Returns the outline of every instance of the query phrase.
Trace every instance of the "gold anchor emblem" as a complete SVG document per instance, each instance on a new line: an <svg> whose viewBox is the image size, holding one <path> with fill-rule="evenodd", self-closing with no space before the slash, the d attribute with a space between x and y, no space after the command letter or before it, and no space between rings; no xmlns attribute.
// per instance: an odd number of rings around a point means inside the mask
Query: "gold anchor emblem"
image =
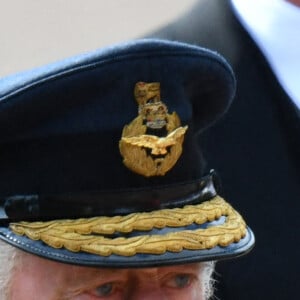
<svg viewBox="0 0 300 300"><path fill-rule="evenodd" d="M120 152L123 157L124 164L131 170L139 174L147 177L156 176L163 176L167 172L175 165L182 153L182 146L184 139L184 135L188 126L181 127L181 122L176 112L169 114L167 106L161 101L160 94L160 83L156 82L152 83L139 82L135 84L134 95L139 106L138 111L138 116L129 124L124 126L121 139L119 143Z"/></svg>

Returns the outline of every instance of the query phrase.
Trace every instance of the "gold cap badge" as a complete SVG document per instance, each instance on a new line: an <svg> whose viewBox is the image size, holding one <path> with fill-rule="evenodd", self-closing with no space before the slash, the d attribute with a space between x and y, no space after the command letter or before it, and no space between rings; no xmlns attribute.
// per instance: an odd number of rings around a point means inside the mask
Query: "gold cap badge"
<svg viewBox="0 0 300 300"><path fill-rule="evenodd" d="M135 98L138 103L138 116L129 124L124 126L121 139L119 143L120 152L123 157L123 162L130 170L146 177L155 176L162 176L174 166L181 155L184 136L188 126L181 127L181 122L176 112L169 114L167 106L160 100L160 83L156 82L152 83L139 82L135 84L134 94Z"/></svg>

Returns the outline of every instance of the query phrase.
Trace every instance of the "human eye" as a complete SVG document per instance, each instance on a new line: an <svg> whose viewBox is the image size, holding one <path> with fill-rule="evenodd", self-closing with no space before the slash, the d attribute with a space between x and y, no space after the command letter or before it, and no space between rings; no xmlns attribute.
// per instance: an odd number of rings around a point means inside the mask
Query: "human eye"
<svg viewBox="0 0 300 300"><path fill-rule="evenodd" d="M192 274L182 273L178 273L180 274L174 274L167 279L165 285L170 288L183 289L190 286L192 283L194 279Z"/></svg>
<svg viewBox="0 0 300 300"><path fill-rule="evenodd" d="M120 285L116 282L109 282L98 286L94 288L88 293L96 299L114 299L116 298L111 298L117 295L121 290Z"/></svg>
<svg viewBox="0 0 300 300"><path fill-rule="evenodd" d="M96 292L97 296L101 296L102 297L111 295L113 293L114 287L113 283L106 283L100 286L95 289L95 294Z"/></svg>

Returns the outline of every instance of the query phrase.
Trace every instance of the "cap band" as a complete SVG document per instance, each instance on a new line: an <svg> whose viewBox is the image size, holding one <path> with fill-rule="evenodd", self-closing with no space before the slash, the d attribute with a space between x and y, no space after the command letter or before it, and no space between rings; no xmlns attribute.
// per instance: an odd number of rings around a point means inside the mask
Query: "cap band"
<svg viewBox="0 0 300 300"><path fill-rule="evenodd" d="M41 220L75 218L99 216L124 215L139 211L151 211L165 208L182 207L189 204L193 204L208 200L215 196L217 193L213 182L217 179L213 169L210 174L196 181L174 185L158 187L149 189L135 189L134 194L132 190L125 191L82 193L76 193L52 195L18 195L5 198L4 208L10 222L14 221L31 220ZM65 211L65 207L73 208Z"/></svg>

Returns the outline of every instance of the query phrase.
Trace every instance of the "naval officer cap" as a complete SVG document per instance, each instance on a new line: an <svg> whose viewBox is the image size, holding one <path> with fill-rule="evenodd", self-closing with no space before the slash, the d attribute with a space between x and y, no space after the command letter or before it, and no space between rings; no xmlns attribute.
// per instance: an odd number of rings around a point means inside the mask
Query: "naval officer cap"
<svg viewBox="0 0 300 300"><path fill-rule="evenodd" d="M1 217L0 238L11 245L36 255L57 261L80 265L108 267L137 267L158 266L224 259L242 255L250 251L254 244L254 236L240 214L218 194L213 173L206 171L213 166L206 166L198 142L203 131L226 113L234 96L236 83L232 70L223 57L207 49L182 43L151 39L129 42L75 57L27 72L0 80L0 198L5 214Z"/></svg>

